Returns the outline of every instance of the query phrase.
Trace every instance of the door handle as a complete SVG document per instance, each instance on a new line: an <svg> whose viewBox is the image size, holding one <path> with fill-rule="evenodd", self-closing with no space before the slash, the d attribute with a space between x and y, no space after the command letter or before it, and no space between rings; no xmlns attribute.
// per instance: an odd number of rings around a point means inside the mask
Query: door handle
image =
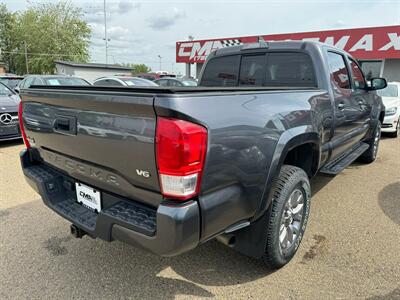
<svg viewBox="0 0 400 300"><path fill-rule="evenodd" d="M340 110L344 110L345 106L345 104L343 103L339 103L338 106L339 111Z"/></svg>

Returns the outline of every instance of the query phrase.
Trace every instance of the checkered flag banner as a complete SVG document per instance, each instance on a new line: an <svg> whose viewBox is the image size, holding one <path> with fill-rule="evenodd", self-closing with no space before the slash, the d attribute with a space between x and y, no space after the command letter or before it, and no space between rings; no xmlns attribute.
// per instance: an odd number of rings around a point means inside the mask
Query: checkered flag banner
<svg viewBox="0 0 400 300"><path fill-rule="evenodd" d="M243 43L238 39L229 39L227 40L222 40L221 43L223 47L229 47L233 46L242 45Z"/></svg>

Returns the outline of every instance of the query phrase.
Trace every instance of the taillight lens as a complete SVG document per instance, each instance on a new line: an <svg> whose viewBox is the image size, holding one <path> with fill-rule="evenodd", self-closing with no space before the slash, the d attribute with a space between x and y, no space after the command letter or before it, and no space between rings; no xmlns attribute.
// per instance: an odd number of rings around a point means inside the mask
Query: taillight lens
<svg viewBox="0 0 400 300"><path fill-rule="evenodd" d="M24 127L22 115L23 111L23 104L21 100L19 104L18 116L20 129L23 140L26 147L26 148L30 148L30 144L26 136L25 130Z"/></svg>
<svg viewBox="0 0 400 300"><path fill-rule="evenodd" d="M162 192L164 196L181 200L185 200L197 195L199 191L202 172L204 167L205 157L207 149L207 130L203 126L186 121L169 118L160 117L157 119L156 140L156 150L157 162Z"/></svg>

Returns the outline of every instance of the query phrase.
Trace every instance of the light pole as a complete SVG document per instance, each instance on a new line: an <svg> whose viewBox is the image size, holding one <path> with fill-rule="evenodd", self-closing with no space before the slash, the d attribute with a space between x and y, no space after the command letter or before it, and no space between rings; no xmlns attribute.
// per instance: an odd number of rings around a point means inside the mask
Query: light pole
<svg viewBox="0 0 400 300"><path fill-rule="evenodd" d="M161 72L162 66L162 59L161 55L158 55L159 61L159 69Z"/></svg>
<svg viewBox="0 0 400 300"><path fill-rule="evenodd" d="M105 45L106 60L106 64L108 64L108 43L109 39L107 37L107 26L106 9L106 0L104 0L103 11L104 9L104 33L105 39L104 37Z"/></svg>

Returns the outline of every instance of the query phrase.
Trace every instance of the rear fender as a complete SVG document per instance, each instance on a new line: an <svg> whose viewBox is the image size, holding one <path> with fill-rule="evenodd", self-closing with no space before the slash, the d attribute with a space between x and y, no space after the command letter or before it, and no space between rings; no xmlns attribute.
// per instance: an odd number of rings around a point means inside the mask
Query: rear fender
<svg viewBox="0 0 400 300"><path fill-rule="evenodd" d="M293 128L284 132L279 139L268 171L268 176L265 185L259 208L250 226L247 227L235 233L235 243L234 248L238 251L246 255L257 258L261 257L264 253L265 250L267 222L265 213L271 203L271 199L270 195L275 178L279 173L282 165L289 151L295 147L309 143L315 144L315 147L320 147L320 139L318 133L309 131L309 126L302 126L300 127ZM320 161L320 156L318 161Z"/></svg>

